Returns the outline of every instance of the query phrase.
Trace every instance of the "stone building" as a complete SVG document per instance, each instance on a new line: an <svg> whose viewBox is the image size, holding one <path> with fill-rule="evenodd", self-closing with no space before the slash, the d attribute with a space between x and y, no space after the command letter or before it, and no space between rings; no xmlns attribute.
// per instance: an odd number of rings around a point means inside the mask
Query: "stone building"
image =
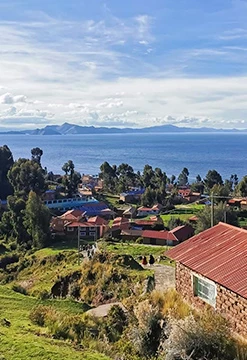
<svg viewBox="0 0 247 360"><path fill-rule="evenodd" d="M178 245L166 253L167 256L176 261L176 289L183 297L187 301L197 307L201 308L207 305L212 307L218 312L228 319L232 330L242 336L247 337L247 230L239 228L223 223L219 224L205 231Z"/></svg>

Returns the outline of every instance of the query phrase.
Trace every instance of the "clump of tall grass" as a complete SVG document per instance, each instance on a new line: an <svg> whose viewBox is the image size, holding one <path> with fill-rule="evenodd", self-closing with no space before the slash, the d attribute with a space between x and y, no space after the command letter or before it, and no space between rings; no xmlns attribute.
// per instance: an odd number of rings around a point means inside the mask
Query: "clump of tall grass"
<svg viewBox="0 0 247 360"><path fill-rule="evenodd" d="M164 318L168 315L178 319L182 319L189 315L192 311L190 306L185 302L184 301L179 293L174 289L170 289L165 292L155 291L152 292L150 296L150 301L151 301L153 305L158 307Z"/></svg>

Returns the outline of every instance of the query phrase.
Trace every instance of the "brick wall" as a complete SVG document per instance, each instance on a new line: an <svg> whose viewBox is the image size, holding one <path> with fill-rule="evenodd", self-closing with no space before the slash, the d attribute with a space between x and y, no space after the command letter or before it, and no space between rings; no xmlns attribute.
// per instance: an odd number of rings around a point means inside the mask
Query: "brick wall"
<svg viewBox="0 0 247 360"><path fill-rule="evenodd" d="M216 305L215 310L220 313L228 320L231 325L233 331L244 337L247 337L247 299L246 299L231 291L218 284L217 285L217 290ZM196 307L202 308L209 305L201 299L194 295L192 280L192 274L191 270L180 263L176 263L176 289L183 297L187 301Z"/></svg>

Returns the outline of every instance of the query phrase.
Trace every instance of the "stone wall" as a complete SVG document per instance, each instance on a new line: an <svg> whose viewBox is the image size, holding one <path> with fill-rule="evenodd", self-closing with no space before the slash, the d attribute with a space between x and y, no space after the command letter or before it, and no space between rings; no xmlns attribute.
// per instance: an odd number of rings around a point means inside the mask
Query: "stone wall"
<svg viewBox="0 0 247 360"><path fill-rule="evenodd" d="M217 293L215 310L223 315L229 322L233 331L246 338L247 336L247 299L244 298L228 289L225 288L217 283ZM180 263L176 263L176 290L184 297L182 298L196 307L200 307L211 306L195 295L194 294L192 279L192 273L195 274L195 272L191 272L191 270L185 266Z"/></svg>

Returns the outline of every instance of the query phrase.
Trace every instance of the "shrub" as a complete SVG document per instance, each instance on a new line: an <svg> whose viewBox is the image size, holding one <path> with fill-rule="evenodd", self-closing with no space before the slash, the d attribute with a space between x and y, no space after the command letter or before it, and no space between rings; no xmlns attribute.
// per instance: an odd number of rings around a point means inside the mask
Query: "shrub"
<svg viewBox="0 0 247 360"><path fill-rule="evenodd" d="M106 334L107 337L110 342L114 342L118 340L121 336L124 330L124 329L127 325L127 318L125 313L123 309L118 305L113 305L109 311L107 317L105 324L104 322L104 327Z"/></svg>
<svg viewBox="0 0 247 360"><path fill-rule="evenodd" d="M158 350L162 333L161 319L161 315L157 307L153 307L147 299L139 304L134 310L134 312L138 322L138 326L134 326L131 332L130 337L137 351L138 355L144 358L149 358L157 355Z"/></svg>
<svg viewBox="0 0 247 360"><path fill-rule="evenodd" d="M227 322L220 316L210 311L202 314L196 318L191 315L183 319L178 320L174 319L169 320L166 332L168 339L164 341L161 345L166 360L180 360L189 358L195 360L207 359L220 360L233 360L235 351L233 341L231 340Z"/></svg>
<svg viewBox="0 0 247 360"><path fill-rule="evenodd" d="M13 291L20 293L24 295L28 295L28 293L26 289L22 286L20 285L13 285L12 288Z"/></svg>
<svg viewBox="0 0 247 360"><path fill-rule="evenodd" d="M143 244L143 238L142 237L138 237L136 240L136 243L139 244Z"/></svg>
<svg viewBox="0 0 247 360"><path fill-rule="evenodd" d="M178 319L185 318L185 317L190 315L191 311L191 309L189 305L183 301L183 300L180 294L174 289L170 289L165 292L155 291L154 290L151 294L151 302L152 302L154 306L158 306L162 315L166 317L168 315Z"/></svg>
<svg viewBox="0 0 247 360"><path fill-rule="evenodd" d="M50 299L51 295L47 290L45 290L41 291L38 295L38 298L41 300L45 300Z"/></svg>
<svg viewBox="0 0 247 360"><path fill-rule="evenodd" d="M0 259L0 268L1 268L5 270L7 266L8 265L19 261L19 257L17 253L12 253L14 254L2 256Z"/></svg>
<svg viewBox="0 0 247 360"><path fill-rule="evenodd" d="M57 318L57 314L55 310L52 307L48 306L38 305L38 306L34 308L31 312L29 316L30 320L35 324L40 326L44 326L46 324L53 323Z"/></svg>
<svg viewBox="0 0 247 360"><path fill-rule="evenodd" d="M80 288L79 284L75 283L74 283L70 286L69 290L69 294L72 298L79 299L80 297Z"/></svg>

